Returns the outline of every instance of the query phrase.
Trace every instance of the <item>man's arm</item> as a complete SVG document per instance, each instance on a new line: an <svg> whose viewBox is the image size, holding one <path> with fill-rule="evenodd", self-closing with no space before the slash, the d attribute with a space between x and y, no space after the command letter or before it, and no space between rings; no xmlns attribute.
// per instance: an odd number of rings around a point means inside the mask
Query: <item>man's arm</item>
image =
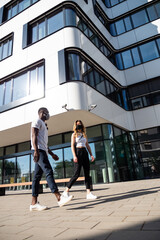
<svg viewBox="0 0 160 240"><path fill-rule="evenodd" d="M48 152L52 157L55 161L60 159L59 158L56 154L55 154L48 148Z"/></svg>
<svg viewBox="0 0 160 240"><path fill-rule="evenodd" d="M32 127L32 142L34 150L34 161L37 162L38 162L39 158L39 153L37 141L37 137L39 132L39 129L35 128Z"/></svg>

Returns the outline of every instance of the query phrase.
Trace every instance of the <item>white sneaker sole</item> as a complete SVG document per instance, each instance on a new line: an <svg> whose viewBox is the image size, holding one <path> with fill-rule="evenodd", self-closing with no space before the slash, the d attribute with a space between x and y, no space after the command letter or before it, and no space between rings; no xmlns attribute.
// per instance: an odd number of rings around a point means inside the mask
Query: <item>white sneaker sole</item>
<svg viewBox="0 0 160 240"><path fill-rule="evenodd" d="M45 208L40 209L32 208L31 207L30 211L43 211L49 209L47 207Z"/></svg>
<svg viewBox="0 0 160 240"><path fill-rule="evenodd" d="M93 200L97 199L97 197L93 198L88 198L86 197L87 200Z"/></svg>
<svg viewBox="0 0 160 240"><path fill-rule="evenodd" d="M60 207L61 207L65 205L73 199L73 197L74 196L70 195L67 200L67 201L64 202L60 204L58 201L59 208Z"/></svg>

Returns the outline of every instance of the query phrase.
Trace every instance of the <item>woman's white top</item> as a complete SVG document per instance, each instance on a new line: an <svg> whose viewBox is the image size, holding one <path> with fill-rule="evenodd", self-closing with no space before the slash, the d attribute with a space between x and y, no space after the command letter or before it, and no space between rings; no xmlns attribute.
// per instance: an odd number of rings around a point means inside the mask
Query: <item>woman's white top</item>
<svg viewBox="0 0 160 240"><path fill-rule="evenodd" d="M77 136L75 140L76 142L76 146L77 148L82 147L86 147L86 138L82 135L84 134L81 134Z"/></svg>

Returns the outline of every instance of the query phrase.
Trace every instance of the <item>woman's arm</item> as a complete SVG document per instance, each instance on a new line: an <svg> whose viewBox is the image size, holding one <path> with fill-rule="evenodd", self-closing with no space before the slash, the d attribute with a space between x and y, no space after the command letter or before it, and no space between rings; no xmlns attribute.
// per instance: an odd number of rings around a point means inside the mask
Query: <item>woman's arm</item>
<svg viewBox="0 0 160 240"><path fill-rule="evenodd" d="M75 133L73 133L71 137L71 148L73 156L73 160L74 162L78 162L78 161L75 150Z"/></svg>
<svg viewBox="0 0 160 240"><path fill-rule="evenodd" d="M95 160L93 154L92 156L92 152L90 146L89 147L87 136L86 138L86 147L91 157L91 162L93 162Z"/></svg>

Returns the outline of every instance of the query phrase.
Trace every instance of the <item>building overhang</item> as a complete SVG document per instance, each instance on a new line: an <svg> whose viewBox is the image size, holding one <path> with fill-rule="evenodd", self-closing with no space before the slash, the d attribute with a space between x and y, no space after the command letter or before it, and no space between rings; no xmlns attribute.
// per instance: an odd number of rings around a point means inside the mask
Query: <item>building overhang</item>
<svg viewBox="0 0 160 240"><path fill-rule="evenodd" d="M87 127L104 123L109 123L107 120L102 118L98 116L92 112L81 110L73 110L58 114L50 117L49 121L47 122L48 128L48 134L49 136L65 132L72 131L74 121L79 120L77 119L82 120L86 128ZM0 143L0 147L6 146L14 144L23 142L31 140L30 139L30 135L31 129L30 131L31 126L31 122L29 122L29 123L17 126L13 128L10 128L6 130L0 132L0 139L1 139Z"/></svg>

